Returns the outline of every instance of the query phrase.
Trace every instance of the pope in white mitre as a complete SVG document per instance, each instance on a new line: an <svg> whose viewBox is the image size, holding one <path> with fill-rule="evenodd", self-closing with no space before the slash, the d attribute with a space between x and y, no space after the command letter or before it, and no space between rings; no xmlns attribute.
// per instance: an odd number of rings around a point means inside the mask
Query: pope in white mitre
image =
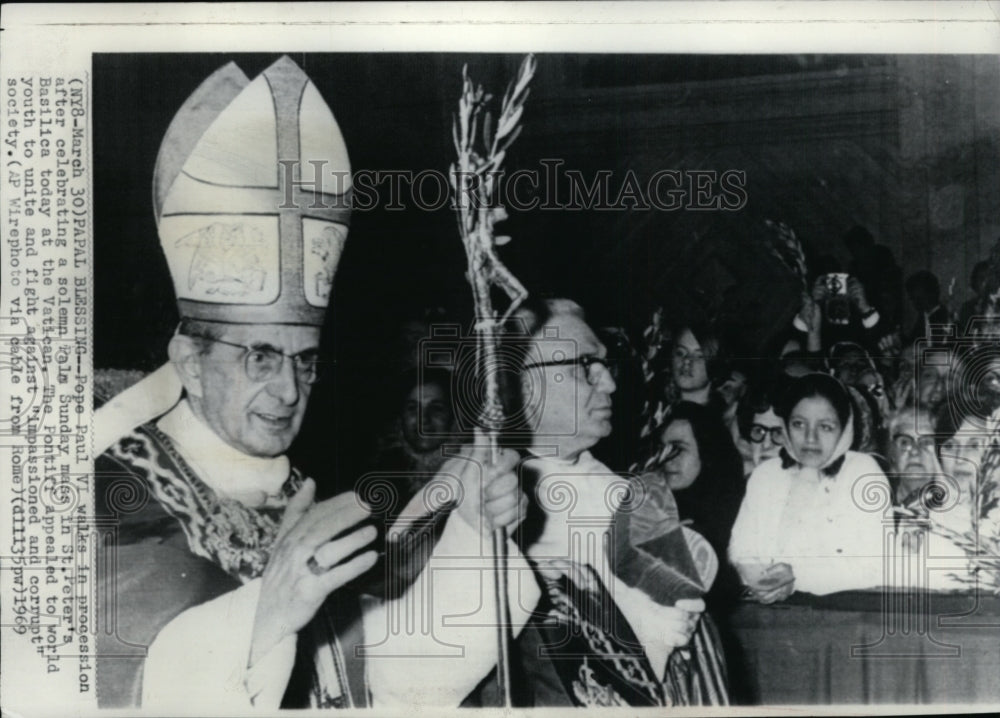
<svg viewBox="0 0 1000 718"><path fill-rule="evenodd" d="M169 363L100 408L95 420L97 520L108 534L99 550L97 695L100 707L140 707L158 712L360 706L405 703L415 688L407 682L407 665L435 660L425 654L407 656L405 632L389 630L386 618L394 602L411 600L414 588L364 599L346 585L376 565L375 528L365 522L370 510L353 492L315 503L315 483L291 466L285 454L298 433L318 371L320 331L350 217L349 159L337 122L312 81L285 56L252 81L232 62L214 73L189 98L171 123L158 154L153 193L159 236L175 288L181 321L169 345ZM515 522L519 499L511 454L485 472L473 451L452 465L451 479L464 483L463 499L435 546L435 554L462 553L497 526ZM435 611L470 617L431 646L493 645L491 590L475 569L434 585ZM441 671L470 674L426 700L456 705L469 683L485 675L494 659L489 651L478 662L472 649L463 660L439 660Z"/></svg>

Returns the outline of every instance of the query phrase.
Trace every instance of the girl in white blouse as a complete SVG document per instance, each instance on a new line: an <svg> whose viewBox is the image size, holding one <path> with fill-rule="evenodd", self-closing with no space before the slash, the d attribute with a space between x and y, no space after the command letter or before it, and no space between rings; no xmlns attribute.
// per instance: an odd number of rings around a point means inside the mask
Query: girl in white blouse
<svg viewBox="0 0 1000 718"><path fill-rule="evenodd" d="M808 374L792 381L774 409L785 423L785 445L779 457L765 461L752 472L732 533L728 555L755 599L767 603L785 599L795 591L823 594L882 585L884 531L892 529L891 514L885 515L890 489L882 470L870 456L849 450L853 439L852 405L846 389L838 380L826 374Z"/></svg>

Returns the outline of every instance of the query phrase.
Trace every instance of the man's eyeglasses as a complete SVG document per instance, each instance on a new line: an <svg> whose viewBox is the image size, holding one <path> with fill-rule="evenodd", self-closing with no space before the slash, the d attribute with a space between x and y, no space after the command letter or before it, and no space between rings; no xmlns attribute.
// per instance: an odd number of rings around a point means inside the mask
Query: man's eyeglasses
<svg viewBox="0 0 1000 718"><path fill-rule="evenodd" d="M574 358L530 363L525 365L524 369L558 366L583 367L589 384L597 384L601 376L595 367L600 367L614 376L617 367L613 361L605 357L599 357L591 355L585 355Z"/></svg>
<svg viewBox="0 0 1000 718"><path fill-rule="evenodd" d="M916 447L921 451L933 450L935 442L933 436L922 436L917 439L905 434L897 434L892 439L896 449L903 453L912 452Z"/></svg>
<svg viewBox="0 0 1000 718"><path fill-rule="evenodd" d="M292 361L296 378L299 383L307 385L315 384L319 378L319 353L315 350L309 350L293 355L286 354L276 349L267 347L255 347L203 336L198 336L203 340L244 350L244 370L250 380L256 382L268 382L281 372L285 358Z"/></svg>
<svg viewBox="0 0 1000 718"><path fill-rule="evenodd" d="M769 433L772 443L777 445L782 443L785 435L784 427L780 426L769 427L759 424L753 424L750 429L750 440L754 443L762 443Z"/></svg>

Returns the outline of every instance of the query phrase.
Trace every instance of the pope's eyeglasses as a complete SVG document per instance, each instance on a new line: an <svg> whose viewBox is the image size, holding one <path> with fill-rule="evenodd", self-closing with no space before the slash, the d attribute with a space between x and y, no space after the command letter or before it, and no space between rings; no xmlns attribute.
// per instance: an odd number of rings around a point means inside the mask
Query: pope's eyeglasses
<svg viewBox="0 0 1000 718"><path fill-rule="evenodd" d="M296 378L299 383L307 385L316 384L320 375L319 367L320 363L318 351L312 349L293 355L286 354L275 348L245 345L200 335L200 339L244 350L244 369L247 377L253 382L268 382L281 372L285 359L292 361Z"/></svg>

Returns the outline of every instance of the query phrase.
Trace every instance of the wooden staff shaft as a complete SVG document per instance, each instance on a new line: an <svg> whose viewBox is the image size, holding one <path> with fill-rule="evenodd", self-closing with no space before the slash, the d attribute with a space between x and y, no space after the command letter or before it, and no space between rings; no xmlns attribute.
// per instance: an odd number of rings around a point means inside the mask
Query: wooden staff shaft
<svg viewBox="0 0 1000 718"><path fill-rule="evenodd" d="M493 542L494 558L493 567L496 591L496 612L498 648L497 680L503 699L503 705L508 708L513 706L510 671L512 638L510 624L510 615L507 568L508 564L507 545L507 530L501 527L493 532Z"/></svg>
<svg viewBox="0 0 1000 718"><path fill-rule="evenodd" d="M510 673L512 638L508 583L508 553L506 528L501 527L494 530L492 535L493 553L494 596L496 609L495 617L498 648L497 677L498 687L505 707L513 707L511 677ZM495 466L499 463L500 457L496 411L500 404L496 374L492 369L496 346L496 336L490 323L486 322L480 334L482 357L481 366L485 368L487 404L492 411L488 423L489 429L487 434L490 448L490 463ZM477 292L477 297L489 311L488 289L485 294Z"/></svg>

